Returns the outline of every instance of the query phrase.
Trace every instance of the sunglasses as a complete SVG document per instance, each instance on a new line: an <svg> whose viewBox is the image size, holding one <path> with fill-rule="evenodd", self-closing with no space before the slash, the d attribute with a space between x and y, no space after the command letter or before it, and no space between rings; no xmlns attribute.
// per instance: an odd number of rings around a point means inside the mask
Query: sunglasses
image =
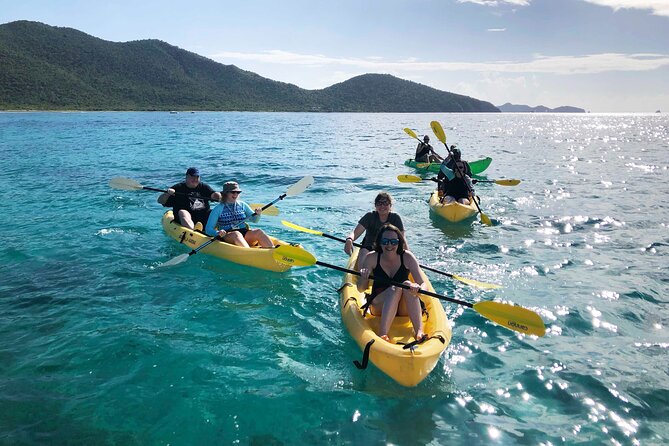
<svg viewBox="0 0 669 446"><path fill-rule="evenodd" d="M229 193L234 194L241 194L241 191L232 191Z"/></svg>
<svg viewBox="0 0 669 446"><path fill-rule="evenodd" d="M396 246L399 244L399 239L394 239L382 238L381 243L381 245L385 246L389 244Z"/></svg>
<svg viewBox="0 0 669 446"><path fill-rule="evenodd" d="M376 203L376 206L389 206L391 203L388 201L380 201Z"/></svg>

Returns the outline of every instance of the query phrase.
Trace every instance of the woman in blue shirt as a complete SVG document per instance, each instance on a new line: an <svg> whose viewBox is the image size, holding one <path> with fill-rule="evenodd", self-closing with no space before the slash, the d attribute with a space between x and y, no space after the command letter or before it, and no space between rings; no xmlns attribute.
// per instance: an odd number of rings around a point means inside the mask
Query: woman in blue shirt
<svg viewBox="0 0 669 446"><path fill-rule="evenodd" d="M226 242L243 247L249 247L257 243L261 247L267 248L274 247L271 239L260 229L250 229L244 221L249 220L255 223L259 221L262 209L252 210L248 204L238 199L242 191L239 187L238 183L230 181L224 184L221 201L210 213L205 230L206 233L211 236L217 236Z"/></svg>

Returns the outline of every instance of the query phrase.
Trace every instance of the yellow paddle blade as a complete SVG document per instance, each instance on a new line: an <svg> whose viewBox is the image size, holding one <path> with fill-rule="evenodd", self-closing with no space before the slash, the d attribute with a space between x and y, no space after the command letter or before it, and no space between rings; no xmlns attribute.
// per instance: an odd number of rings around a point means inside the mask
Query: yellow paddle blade
<svg viewBox="0 0 669 446"><path fill-rule="evenodd" d="M323 235L323 233L319 231L314 230L304 227L298 225L287 221L285 220L280 221L283 225L295 230L299 231L316 235Z"/></svg>
<svg viewBox="0 0 669 446"><path fill-rule="evenodd" d="M446 144L446 137L443 129L441 125L438 121L431 121L430 125L434 133L440 141L444 144Z"/></svg>
<svg viewBox="0 0 669 446"><path fill-rule="evenodd" d="M276 261L293 266L311 266L316 264L317 260L313 255L301 247L300 246L282 245L273 250L273 256Z"/></svg>
<svg viewBox="0 0 669 446"><path fill-rule="evenodd" d="M501 179L499 180L494 180L495 183L499 185L508 186L513 186L518 185L521 181L517 179Z"/></svg>
<svg viewBox="0 0 669 446"><path fill-rule="evenodd" d="M488 226L492 226L492 222L490 218L485 214L482 211L480 215L481 220L481 224L482 223Z"/></svg>
<svg viewBox="0 0 669 446"><path fill-rule="evenodd" d="M133 179L121 177L117 177L110 180L108 184L111 188L125 190L139 190L144 189L142 185Z"/></svg>
<svg viewBox="0 0 669 446"><path fill-rule="evenodd" d="M412 129L408 128L404 128L405 133L406 133L410 136L416 139L418 139L417 135Z"/></svg>
<svg viewBox="0 0 669 446"><path fill-rule="evenodd" d="M278 216L279 214L279 209L273 205L262 211L262 215L269 216ZM263 208L264 204L257 203L253 203L248 205L254 210L258 208Z"/></svg>
<svg viewBox="0 0 669 446"><path fill-rule="evenodd" d="M473 305L473 309L486 318L514 331L530 335L544 336L545 332L545 326L543 321L537 313L528 309L518 306L492 301L483 301Z"/></svg>
<svg viewBox="0 0 669 446"><path fill-rule="evenodd" d="M413 175L398 175L397 178L399 182L404 183L415 183L423 181L420 177Z"/></svg>
<svg viewBox="0 0 669 446"><path fill-rule="evenodd" d="M482 289L493 289L502 288L502 285L477 281L472 279L468 279L457 275L452 275L452 278L468 285Z"/></svg>

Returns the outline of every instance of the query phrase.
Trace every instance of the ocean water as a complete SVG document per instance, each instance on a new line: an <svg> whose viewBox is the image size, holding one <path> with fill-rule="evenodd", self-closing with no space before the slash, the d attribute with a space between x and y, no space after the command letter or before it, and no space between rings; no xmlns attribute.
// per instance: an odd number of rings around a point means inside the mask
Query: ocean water
<svg viewBox="0 0 669 446"><path fill-rule="evenodd" d="M195 113L1 113L0 145L3 230L0 234L0 444L104 444L179 445L202 444L531 444L667 444L669 440L669 271L669 119L666 115ZM282 239L301 243L321 261L346 266L346 257L339 242L287 229L281 219L343 237L371 207L376 192L389 190L406 225L409 244L421 262L450 273L504 285L499 291L481 291L428 272L437 291L470 302L496 298L528 307L542 315L548 330L544 338L529 338L490 323L471 310L444 302L453 326L453 340L435 370L416 388L402 388L373 367L359 371L351 363L362 355L340 321L337 291L342 273L316 266L278 274L239 266L202 254L172 268L157 268L157 264L188 251L162 233L157 192L112 190L107 183L112 177L130 177L149 187L165 188L181 180L190 165L200 167L204 181L217 188L232 178L241 184L245 201L263 203L273 200L304 175L313 175L316 183L306 192L279 202L280 217L264 217L257 226ZM443 124L449 143L457 144L466 159L494 158L486 178L521 178L520 186L477 185L482 209L496 224L449 226L428 214L427 199L433 183L400 184L396 175L417 173L402 165L416 146L401 129L409 126L424 135L435 118Z"/></svg>

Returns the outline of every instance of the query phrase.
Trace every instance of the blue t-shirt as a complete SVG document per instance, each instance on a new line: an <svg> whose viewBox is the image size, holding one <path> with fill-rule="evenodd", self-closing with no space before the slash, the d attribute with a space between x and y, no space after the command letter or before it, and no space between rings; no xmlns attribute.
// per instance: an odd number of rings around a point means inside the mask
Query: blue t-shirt
<svg viewBox="0 0 669 446"><path fill-rule="evenodd" d="M237 201L233 203L219 203L210 213L205 230L208 235L213 236L217 235L217 230L223 230L228 231L237 228L248 219L253 222L259 221L260 215L254 215L254 212L246 202L241 201Z"/></svg>

